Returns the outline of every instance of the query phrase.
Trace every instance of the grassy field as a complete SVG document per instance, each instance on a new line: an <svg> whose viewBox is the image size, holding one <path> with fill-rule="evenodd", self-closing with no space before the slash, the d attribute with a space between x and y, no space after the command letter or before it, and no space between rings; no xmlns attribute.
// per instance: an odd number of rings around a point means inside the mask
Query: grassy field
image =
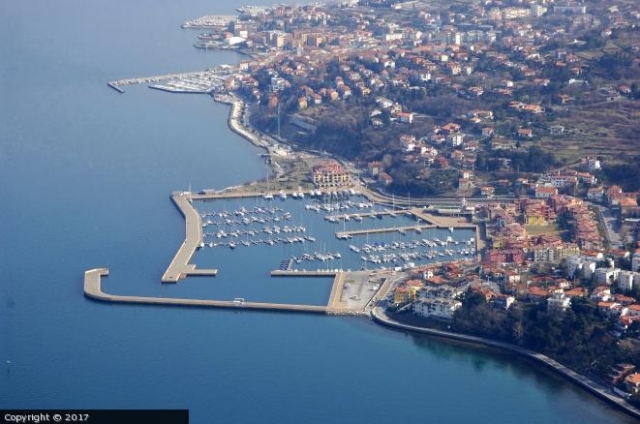
<svg viewBox="0 0 640 424"><path fill-rule="evenodd" d="M547 226L539 225L525 225L526 231L527 231L527 235L532 236L544 235L557 234L561 234L562 231L555 223Z"/></svg>

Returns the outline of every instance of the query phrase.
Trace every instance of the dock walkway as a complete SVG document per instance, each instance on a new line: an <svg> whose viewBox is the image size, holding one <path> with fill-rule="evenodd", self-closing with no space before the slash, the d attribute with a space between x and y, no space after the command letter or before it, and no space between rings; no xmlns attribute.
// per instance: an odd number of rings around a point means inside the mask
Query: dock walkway
<svg viewBox="0 0 640 424"><path fill-rule="evenodd" d="M405 233L410 231L414 231L419 233L423 230L437 228L437 225L425 224L421 225L400 226L396 227L374 228L359 230L350 230L338 232L335 233L336 238L342 239L345 238L349 238L356 235L360 235L381 233L396 232Z"/></svg>

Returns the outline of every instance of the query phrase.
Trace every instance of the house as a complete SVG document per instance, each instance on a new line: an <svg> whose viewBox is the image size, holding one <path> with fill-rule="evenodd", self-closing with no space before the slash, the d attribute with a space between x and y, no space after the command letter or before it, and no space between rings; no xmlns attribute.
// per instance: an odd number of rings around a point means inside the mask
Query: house
<svg viewBox="0 0 640 424"><path fill-rule="evenodd" d="M599 313L604 315L608 317L616 317L622 315L622 305L619 303L611 301L601 301L597 303L597 309Z"/></svg>
<svg viewBox="0 0 640 424"><path fill-rule="evenodd" d="M368 163L367 167L368 173L370 176L375 178L379 173L383 171L384 167L384 166L381 162L375 161L373 162Z"/></svg>
<svg viewBox="0 0 640 424"><path fill-rule="evenodd" d="M495 192L495 188L490 186L482 186L480 189L481 195L487 197L487 198L491 198L494 196Z"/></svg>
<svg viewBox="0 0 640 424"><path fill-rule="evenodd" d="M396 116L400 122L407 123L411 124L412 122L413 124L414 114L410 112L397 112Z"/></svg>
<svg viewBox="0 0 640 424"><path fill-rule="evenodd" d="M505 310L509 309L511 305L515 302L515 296L501 294L492 299L491 303L491 307L492 306L499 309L505 309Z"/></svg>
<svg viewBox="0 0 640 424"><path fill-rule="evenodd" d="M393 178L387 173L383 171L378 174L378 181L384 185L384 186L388 186L393 183Z"/></svg>
<svg viewBox="0 0 640 424"><path fill-rule="evenodd" d="M460 178L459 181L458 185L458 189L461 191L468 191L474 188L474 182L472 179L464 178Z"/></svg>
<svg viewBox="0 0 640 424"><path fill-rule="evenodd" d="M565 311L570 307L571 303L571 298L565 295L564 290L558 289L553 292L551 297L547 299L547 311Z"/></svg>
<svg viewBox="0 0 640 424"><path fill-rule="evenodd" d="M545 199L558 195L558 189L554 187L543 186L539 186L535 188L535 198L540 199Z"/></svg>
<svg viewBox="0 0 640 424"><path fill-rule="evenodd" d="M609 375L610 379L610 384L617 385L625 379L626 377L635 372L636 368L633 364L619 364L611 368L613 369Z"/></svg>
<svg viewBox="0 0 640 424"><path fill-rule="evenodd" d="M588 297L592 300L595 300L602 301L606 302L612 299L611 294L610 288L607 286L599 286L595 288L594 288L590 296Z"/></svg>
<svg viewBox="0 0 640 424"><path fill-rule="evenodd" d="M627 392L635 394L636 392L637 394L640 389L640 373L634 373L632 374L627 376L624 381L625 381L625 387Z"/></svg>
<svg viewBox="0 0 640 424"><path fill-rule="evenodd" d="M540 302L547 299L549 297L549 293L547 289L541 287L535 286L533 286L528 288L528 299L532 302Z"/></svg>
<svg viewBox="0 0 640 424"><path fill-rule="evenodd" d="M533 130L529 128L521 128L517 130L517 135L519 138L523 138L528 139L533 137Z"/></svg>
<svg viewBox="0 0 640 424"><path fill-rule="evenodd" d="M591 201L594 201L599 202L603 201L605 193L604 188L600 187L590 187L587 191L587 199Z"/></svg>

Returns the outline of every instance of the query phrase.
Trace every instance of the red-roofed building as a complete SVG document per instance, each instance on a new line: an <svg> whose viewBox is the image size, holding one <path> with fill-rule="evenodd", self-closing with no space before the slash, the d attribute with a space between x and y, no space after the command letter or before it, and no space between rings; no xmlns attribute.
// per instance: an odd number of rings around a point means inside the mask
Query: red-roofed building
<svg viewBox="0 0 640 424"><path fill-rule="evenodd" d="M535 188L535 197L539 199L545 199L549 198L558 194L558 189L554 187L540 186L539 186Z"/></svg>
<svg viewBox="0 0 640 424"><path fill-rule="evenodd" d="M313 168L313 176L314 184L318 187L331 187L342 186L350 184L351 180L349 172L343 169L341 165L335 161L327 161L319 165L318 165Z"/></svg>

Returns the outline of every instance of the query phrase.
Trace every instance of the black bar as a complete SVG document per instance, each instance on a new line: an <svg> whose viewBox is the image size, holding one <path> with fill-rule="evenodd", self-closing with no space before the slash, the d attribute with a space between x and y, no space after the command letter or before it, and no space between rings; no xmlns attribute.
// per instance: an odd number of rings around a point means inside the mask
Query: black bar
<svg viewBox="0 0 640 424"><path fill-rule="evenodd" d="M38 424L42 423L85 424L189 424L189 410L86 410L80 409L76 410L34 409L32 410L0 410L0 424Z"/></svg>

